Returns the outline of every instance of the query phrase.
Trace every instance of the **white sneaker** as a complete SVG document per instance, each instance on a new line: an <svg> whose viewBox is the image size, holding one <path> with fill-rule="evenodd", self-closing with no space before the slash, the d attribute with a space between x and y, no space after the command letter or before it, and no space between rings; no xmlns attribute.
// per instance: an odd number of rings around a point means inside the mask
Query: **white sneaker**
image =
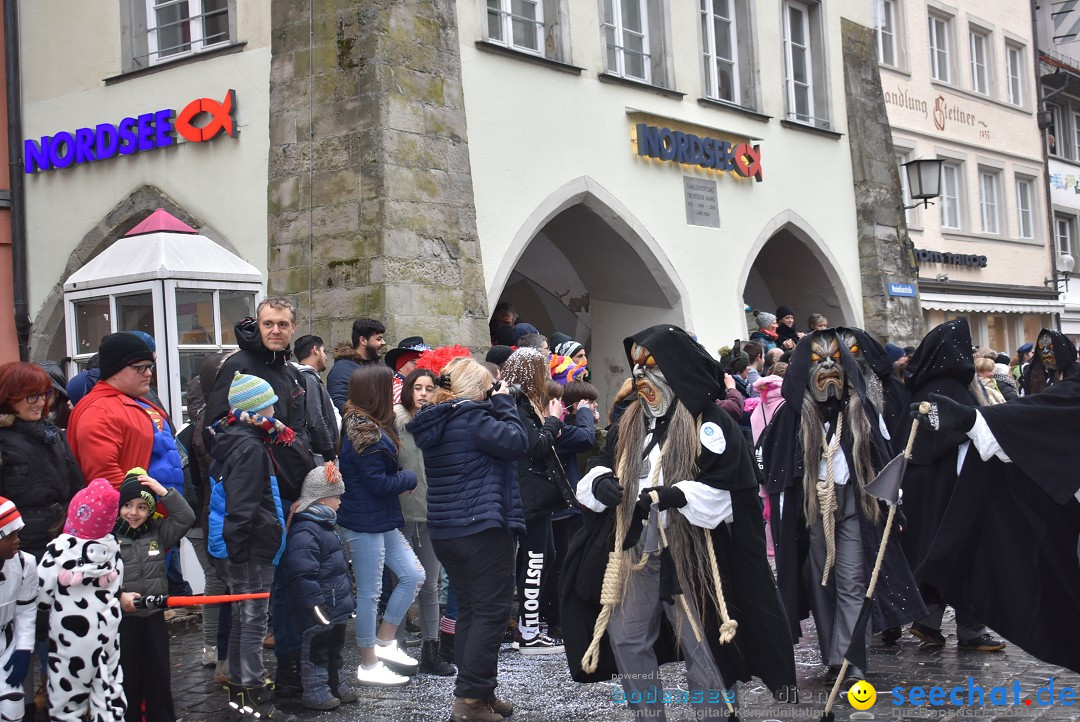
<svg viewBox="0 0 1080 722"><path fill-rule="evenodd" d="M365 686L401 686L406 684L410 681L408 677L397 674L380 662L370 669L365 669L362 664L358 666L357 675L358 684Z"/></svg>
<svg viewBox="0 0 1080 722"><path fill-rule="evenodd" d="M218 654L216 646L212 646L208 647L203 647L201 655L201 664L205 667L212 667L216 665L218 661Z"/></svg>
<svg viewBox="0 0 1080 722"><path fill-rule="evenodd" d="M395 671L401 673L410 675L415 674L418 670L419 662L400 649L395 641L388 645L384 646L380 645L376 642L374 649L376 656L383 662L387 664Z"/></svg>

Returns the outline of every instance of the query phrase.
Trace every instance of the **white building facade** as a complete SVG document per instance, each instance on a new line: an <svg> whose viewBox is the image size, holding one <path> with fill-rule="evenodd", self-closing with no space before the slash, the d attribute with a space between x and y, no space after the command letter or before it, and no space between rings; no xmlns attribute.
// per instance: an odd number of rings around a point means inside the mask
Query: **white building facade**
<svg viewBox="0 0 1080 722"><path fill-rule="evenodd" d="M958 317L968 318L975 343L1011 353L1023 342L1034 340L1040 328L1054 325L1063 308L1055 289L1043 284L1051 269L1051 247L1041 141L1035 114L1038 102L1034 68L1037 52L1029 3L998 0L950 5L936 0L875 0L880 68L898 164L921 158L943 159L941 197L931 206L907 211L908 227L920 273L920 296L927 327Z"/></svg>

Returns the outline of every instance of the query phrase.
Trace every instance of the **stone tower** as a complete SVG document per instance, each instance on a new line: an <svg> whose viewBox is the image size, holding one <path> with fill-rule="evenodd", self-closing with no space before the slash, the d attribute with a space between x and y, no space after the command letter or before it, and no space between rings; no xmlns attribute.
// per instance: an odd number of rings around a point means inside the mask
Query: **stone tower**
<svg viewBox="0 0 1080 722"><path fill-rule="evenodd" d="M391 346L404 336L421 335L430 345L456 342L476 348L487 344L487 303L476 224L463 98L454 0L351 0L347 2L272 0L272 59L270 83L270 145L268 194L269 292L298 300L300 315L298 333L317 332L330 344L349 340L353 319L367 316L384 320Z"/></svg>
<svg viewBox="0 0 1080 722"><path fill-rule="evenodd" d="M918 297L892 297L888 291L888 283L907 283L916 288L917 271L911 251L903 246L908 237L899 177L877 61L874 30L842 18L841 23L847 115L857 213L857 225L865 328L873 335L899 345L916 344L923 337L923 320Z"/></svg>

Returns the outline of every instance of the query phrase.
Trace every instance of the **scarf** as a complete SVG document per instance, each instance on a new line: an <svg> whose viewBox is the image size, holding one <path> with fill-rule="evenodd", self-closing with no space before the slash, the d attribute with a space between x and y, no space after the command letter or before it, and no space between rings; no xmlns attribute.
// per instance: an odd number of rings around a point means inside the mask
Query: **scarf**
<svg viewBox="0 0 1080 722"><path fill-rule="evenodd" d="M153 523L159 516L155 514L150 516L143 524L136 528L131 527L122 517L118 517L113 531L117 536L121 536L133 540L137 540L146 534L151 528Z"/></svg>
<svg viewBox="0 0 1080 722"><path fill-rule="evenodd" d="M270 443L281 444L290 444L296 437L295 432L281 421L271 417L265 417L257 413L233 408L225 420L226 425L237 423L246 423L266 431Z"/></svg>
<svg viewBox="0 0 1080 722"><path fill-rule="evenodd" d="M766 328L760 328L759 332L773 341L776 341L778 338L778 332L770 330Z"/></svg>

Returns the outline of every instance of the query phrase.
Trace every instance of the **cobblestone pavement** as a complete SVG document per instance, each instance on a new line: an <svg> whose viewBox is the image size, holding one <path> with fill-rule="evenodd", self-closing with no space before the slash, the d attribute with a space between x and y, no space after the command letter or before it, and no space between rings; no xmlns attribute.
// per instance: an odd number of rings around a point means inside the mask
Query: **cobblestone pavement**
<svg viewBox="0 0 1080 722"><path fill-rule="evenodd" d="M870 650L869 682L877 687L877 703L867 712L855 712L842 700L834 707L837 720L860 719L1038 721L1080 720L1080 707L1062 705L1062 689L1067 687L1080 692L1080 676L1036 660L1013 646L1000 653L957 653L951 619L945 621L949 642L943 650L929 651L907 634L894 646L883 645L877 638ZM612 704L612 684L582 685L570 680L563 655L524 657L505 644L500 655L500 696L516 705L513 721L632 720L625 706ZM304 710L293 700L285 700L280 706L306 720L328 720L384 722L448 720L454 679L419 675L404 687L393 689L361 688L361 700L330 712L317 713ZM223 691L211 681L212 670L200 666L201 635L193 618L172 621L173 695L185 722L226 720ZM809 633L795 650L801 700L797 705L777 703L763 686L757 683L740 685L741 719L745 722L772 720L818 720L832 683L819 662L814 635L808 624ZM922 686L928 690L935 685L945 688L945 706L894 706L893 688ZM949 706L948 691L957 684L964 688L960 697L966 704L969 684L984 689L984 706ZM679 663L662 668L666 688L687 689ZM667 708L670 721L696 719L688 705L675 703ZM358 665L358 655L350 630L345 652L346 668ZM1007 704L993 706L989 696L995 686L1008 687ZM1053 684L1054 705L1041 706L1036 696L1040 688ZM273 670L274 654L266 651L267 669ZM1019 683L1018 705L1014 703L1014 683ZM1041 700L1049 700L1045 689ZM417 657L418 647L409 651Z"/></svg>

